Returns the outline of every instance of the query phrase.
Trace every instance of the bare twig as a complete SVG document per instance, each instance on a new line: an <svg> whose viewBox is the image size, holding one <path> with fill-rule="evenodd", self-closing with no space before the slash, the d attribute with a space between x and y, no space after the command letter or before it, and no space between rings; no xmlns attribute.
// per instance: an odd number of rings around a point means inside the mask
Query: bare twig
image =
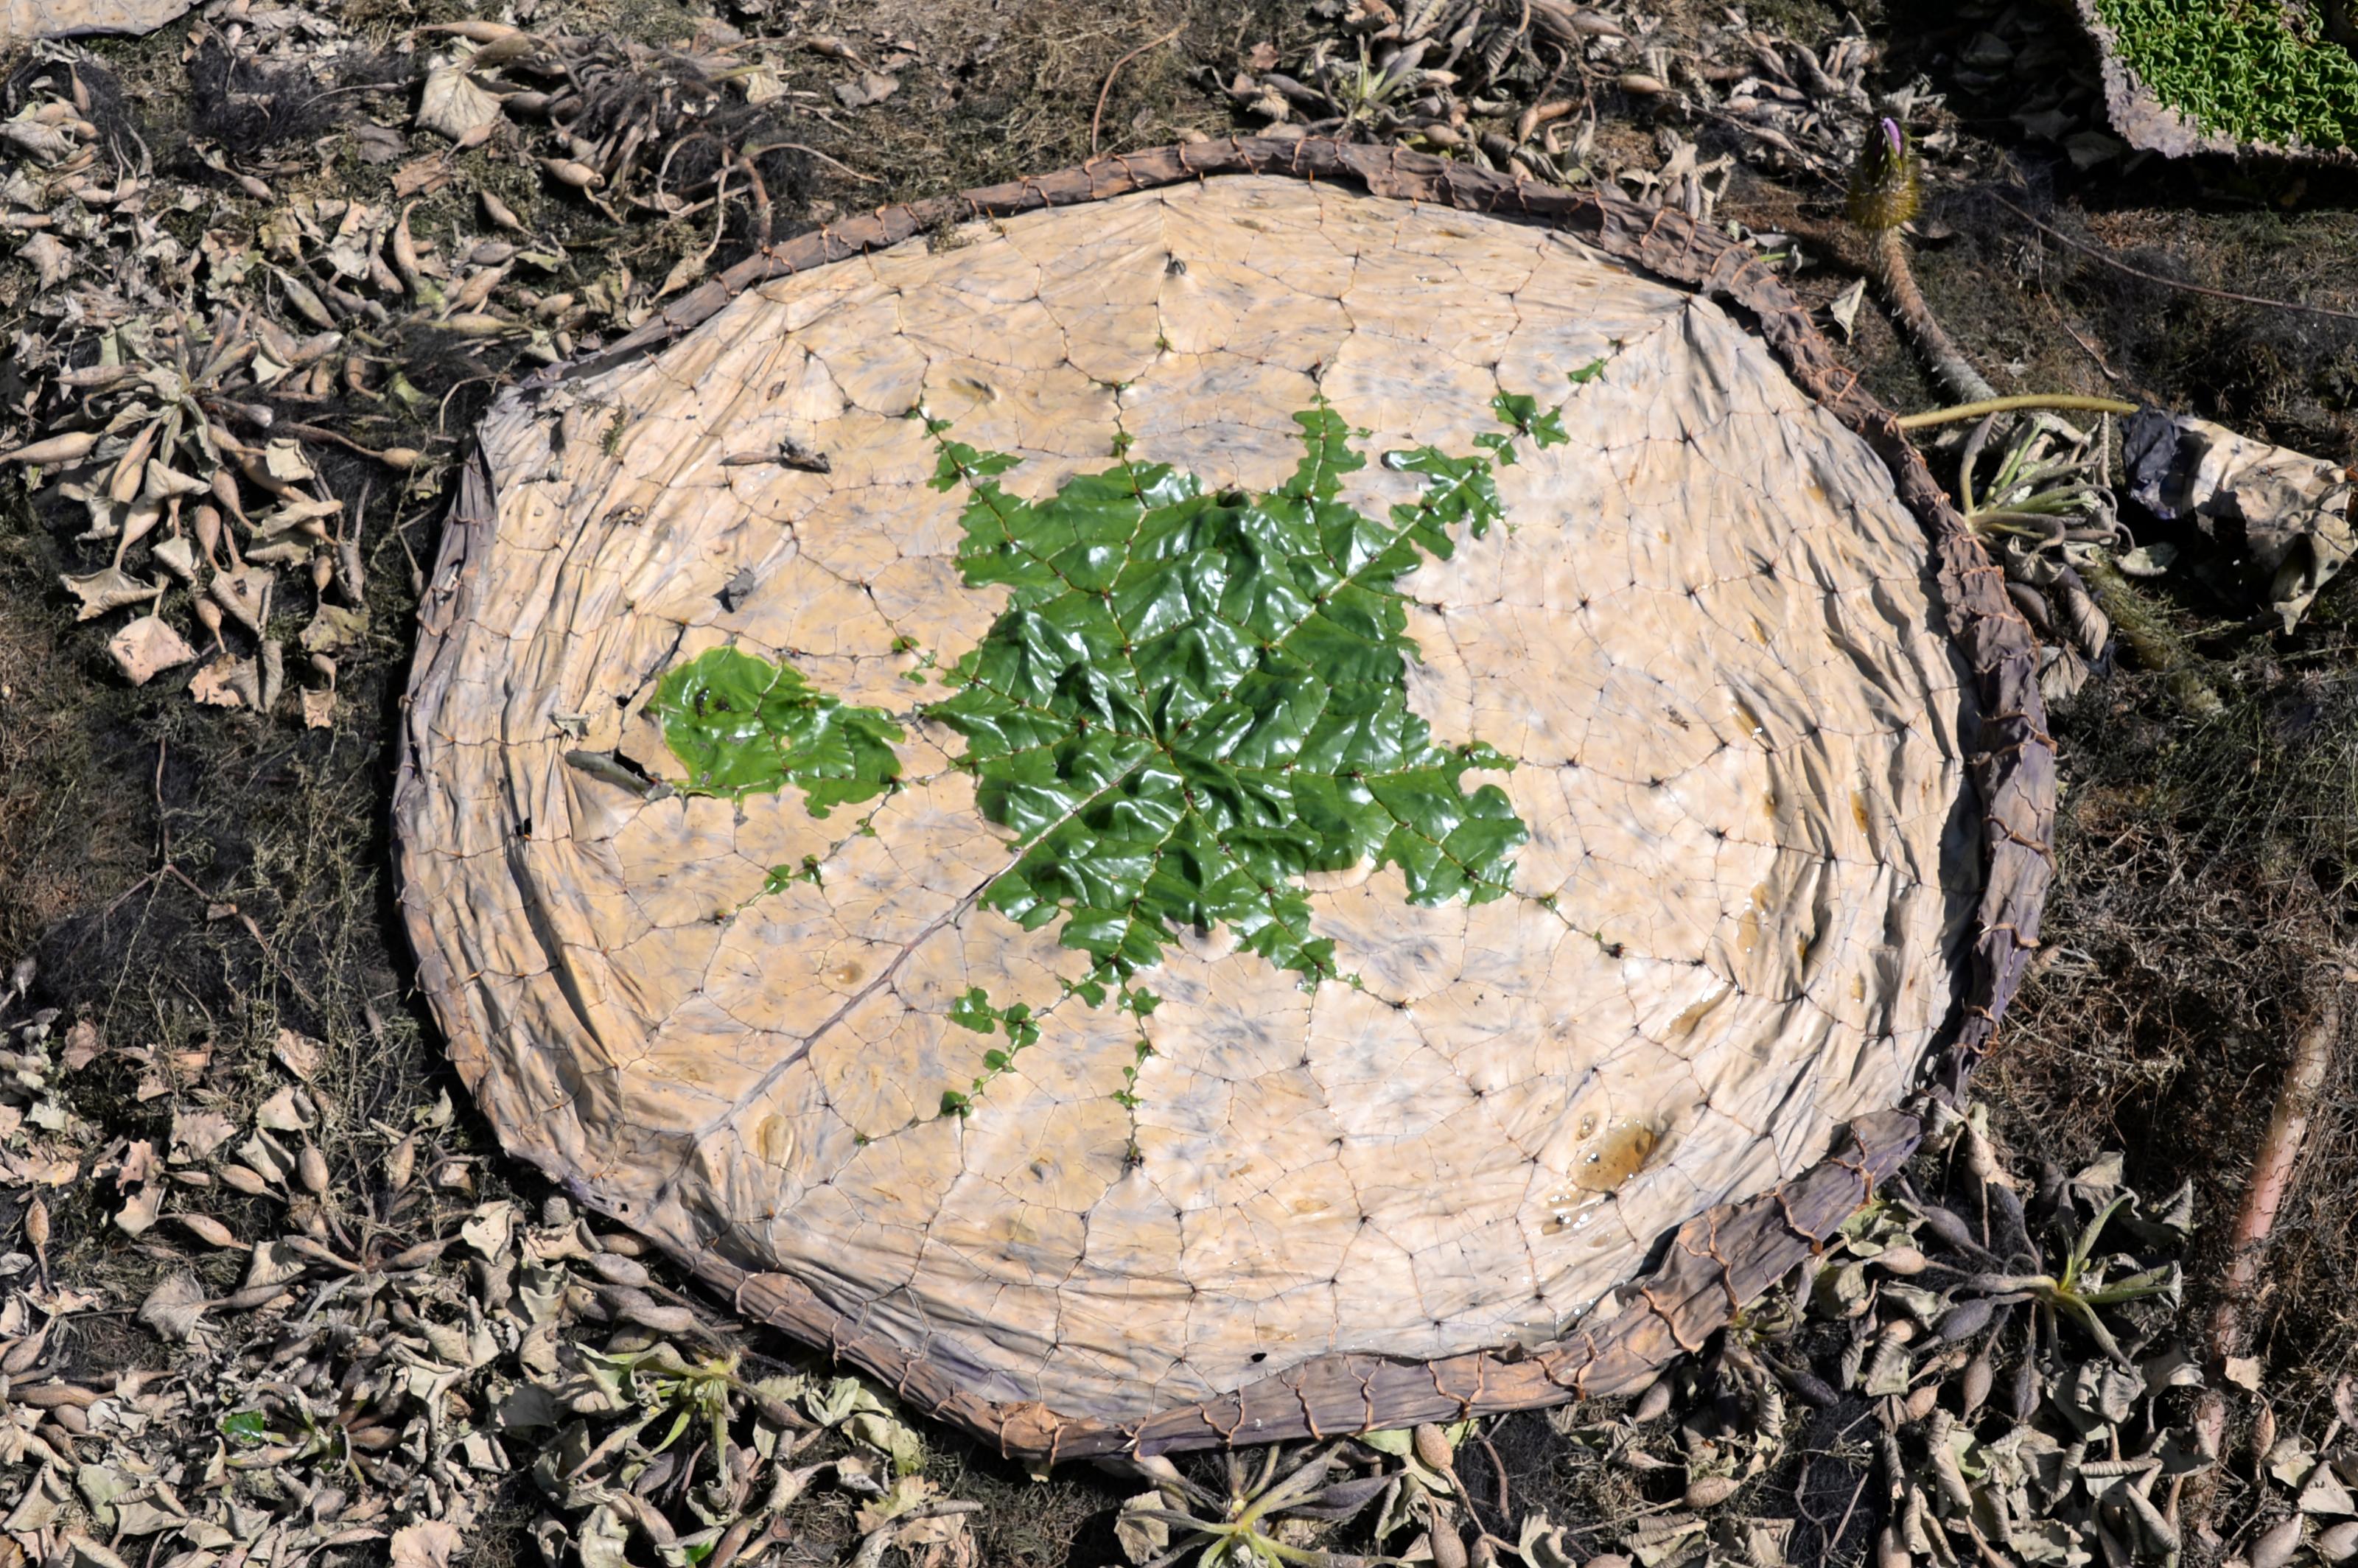
<svg viewBox="0 0 2358 1568"><path fill-rule="evenodd" d="M801 152L862 183L882 184L881 178L863 173L813 147L795 142L765 143L757 148L748 149L744 156L750 159L775 150L790 150Z"/></svg>
<svg viewBox="0 0 2358 1568"><path fill-rule="evenodd" d="M1487 1433L1477 1432L1476 1434L1493 1467L1498 1478L1498 1509L1503 1528L1512 1528L1514 1520L1510 1507L1508 1473L1502 1459Z"/></svg>
<svg viewBox="0 0 2358 1568"><path fill-rule="evenodd" d="M2081 333L2063 319L2059 311L2054 311L2050 301L2050 312L2055 315L2056 323L2109 380L2117 384L2126 384L2125 379L2109 364L2098 350Z"/></svg>
<svg viewBox="0 0 2358 1568"><path fill-rule="evenodd" d="M746 177L752 202L755 223L753 240L756 249L767 250L773 241L773 206L765 186L752 157L740 155L735 167Z"/></svg>
<svg viewBox="0 0 2358 1568"><path fill-rule="evenodd" d="M2254 296L2173 279L2133 266L2060 232L1999 196L1993 195L1993 199L2048 237L2124 274L2167 287L2227 301L2357 321L2358 313L2331 308Z"/></svg>
<svg viewBox="0 0 2358 1568"><path fill-rule="evenodd" d="M1871 1472L1863 1469L1842 1517L1832 1534L1825 1537L1825 1546L1830 1552L1838 1546L1848 1528L1870 1476Z"/></svg>
<svg viewBox="0 0 2358 1568"><path fill-rule="evenodd" d="M1161 37L1132 50L1117 60L1109 70L1101 87L1091 121L1090 157L1098 155L1102 117L1113 84L1120 70L1141 56L1178 38L1184 30L1184 27L1174 28Z"/></svg>

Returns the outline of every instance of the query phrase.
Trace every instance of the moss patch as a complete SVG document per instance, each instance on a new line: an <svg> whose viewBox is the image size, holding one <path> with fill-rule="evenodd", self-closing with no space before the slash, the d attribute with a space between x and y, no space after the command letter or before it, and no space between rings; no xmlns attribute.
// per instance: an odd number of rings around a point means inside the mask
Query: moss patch
<svg viewBox="0 0 2358 1568"><path fill-rule="evenodd" d="M2277 0L2223 0L2219 5L2185 4L2183 0L2097 0L2098 12L2115 33L2122 59L2158 99L2183 112L2205 128L2245 142L2327 148L2358 144L2358 58L2327 38L2298 31Z"/></svg>

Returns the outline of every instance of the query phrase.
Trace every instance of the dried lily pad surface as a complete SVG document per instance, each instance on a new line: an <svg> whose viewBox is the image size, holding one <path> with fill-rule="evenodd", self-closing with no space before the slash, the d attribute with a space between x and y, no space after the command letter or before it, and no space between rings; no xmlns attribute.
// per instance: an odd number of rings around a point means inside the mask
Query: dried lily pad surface
<svg viewBox="0 0 2358 1568"><path fill-rule="evenodd" d="M396 823L421 969L462 1069L508 1145L682 1252L806 1286L847 1325L945 1368L962 1393L1117 1423L1229 1390L1334 1350L1422 1358L1552 1337L1636 1271L1656 1238L1713 1205L1761 1194L1823 1157L1838 1123L1903 1096L1960 993L1981 861L1965 764L1977 722L1921 537L1882 466L1712 304L1641 278L1547 230L1286 180L1238 177L972 226L759 286L663 353L503 403L484 425L480 524L455 528L429 601Z"/></svg>

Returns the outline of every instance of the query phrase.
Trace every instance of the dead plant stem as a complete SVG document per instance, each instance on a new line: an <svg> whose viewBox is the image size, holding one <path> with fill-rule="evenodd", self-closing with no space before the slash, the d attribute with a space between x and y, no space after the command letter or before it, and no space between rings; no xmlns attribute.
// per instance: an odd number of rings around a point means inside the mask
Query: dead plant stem
<svg viewBox="0 0 2358 1568"><path fill-rule="evenodd" d="M2223 702L2197 669L2196 661L2180 638L2104 554L2091 552L2075 563L2083 581L2140 665L2161 676L2171 695L2188 715L2201 720L2218 719L2225 711Z"/></svg>
<svg viewBox="0 0 2358 1568"><path fill-rule="evenodd" d="M2210 1322L2210 1347L2215 1361L2241 1352L2244 1336L2244 1310L2258 1278L2277 1219L2296 1176L2320 1098L2333 1060L2342 1016L2340 981L2329 982L2297 1041L2230 1235L2231 1262Z"/></svg>
<svg viewBox="0 0 2358 1568"><path fill-rule="evenodd" d="M2212 1456L2223 1452L2228 1411L2224 1375L2226 1361L2244 1353L2248 1331L2246 1314L2282 1206L2295 1183L2310 1126L2332 1065L2342 1024L2342 986L2350 982L2348 971L2318 981L2319 995L2298 1038L2231 1230L2229 1264L2207 1327L2205 1346L2212 1376L2197 1407L2193 1423L2199 1444ZM2198 1476L2185 1495L2186 1533L2199 1539L2212 1537L2210 1516L2216 1495L2216 1470Z"/></svg>
<svg viewBox="0 0 2358 1568"><path fill-rule="evenodd" d="M1161 37L1137 48L1117 60L1108 71L1097 101L1091 122L1090 156L1096 157L1100 151L1100 134L1102 118L1114 81L1124 68L1141 56L1177 38L1184 30L1184 27L1174 28Z"/></svg>
<svg viewBox="0 0 2358 1568"><path fill-rule="evenodd" d="M800 152L856 180L868 184L882 183L878 178L864 173L815 148L797 142L779 142L762 145L759 148L748 149L745 156L750 158L778 150L791 150Z"/></svg>

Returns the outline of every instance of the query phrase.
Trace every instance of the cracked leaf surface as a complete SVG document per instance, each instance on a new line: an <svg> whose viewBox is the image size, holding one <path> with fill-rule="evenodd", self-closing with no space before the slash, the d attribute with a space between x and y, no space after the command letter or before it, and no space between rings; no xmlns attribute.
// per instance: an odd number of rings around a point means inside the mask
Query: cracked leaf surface
<svg viewBox="0 0 2358 1568"><path fill-rule="evenodd" d="M654 1237L780 1276L980 1396L1121 1421L1339 1350L1421 1358L1548 1336L1629 1274L1666 1227L1807 1167L1838 1122L1903 1094L1960 987L1981 862L1966 767L1977 723L1919 534L1873 455L1796 391L1760 346L1709 303L1640 279L1541 229L1278 180L1232 178L1028 215L762 285L662 355L497 408L481 431L494 492L481 520L453 530L411 712L412 774L397 806L406 903L453 1055L504 1140ZM1409 463L1324 464L1331 497L1293 496L1323 406L1366 452L1481 458L1485 435L1513 441L1486 530L1453 519L1368 596L1358 636L1301 664L1189 647L1183 679L1112 681L1087 595L1025 574L1101 524L1125 546L1087 566L1144 625L1172 589L1127 547L1154 526L1241 541L1287 505L1331 505L1383 530L1436 479ZM1128 743L1175 773L1187 748L1229 770L1241 745L1308 755L1341 679L1432 779L1417 810L1459 810L1502 838L1455 858L1384 857L1372 806L1316 835L1293 795L1241 921L1190 878L1146 919L1092 926L1121 900L1060 877L1107 858L1092 846L1016 877ZM890 723L894 785L814 817L798 787L696 795L655 711L665 674L724 648L798 674L812 691ZM1271 629L1302 552L1222 547L1173 574L1190 613L1217 588L1221 625ZM1068 545L996 557L976 478L996 486L1023 537L1069 525ZM615 753L676 786L660 797L567 763L568 752ZM1203 743L1152 707L1174 692L1224 715ZM947 443L1021 462L937 484ZM722 461L789 445L827 456L829 472ZM1054 717L1043 740L991 684ZM1057 775L1056 745L1109 749ZM1108 954L1133 968L1092 1004Z"/></svg>

